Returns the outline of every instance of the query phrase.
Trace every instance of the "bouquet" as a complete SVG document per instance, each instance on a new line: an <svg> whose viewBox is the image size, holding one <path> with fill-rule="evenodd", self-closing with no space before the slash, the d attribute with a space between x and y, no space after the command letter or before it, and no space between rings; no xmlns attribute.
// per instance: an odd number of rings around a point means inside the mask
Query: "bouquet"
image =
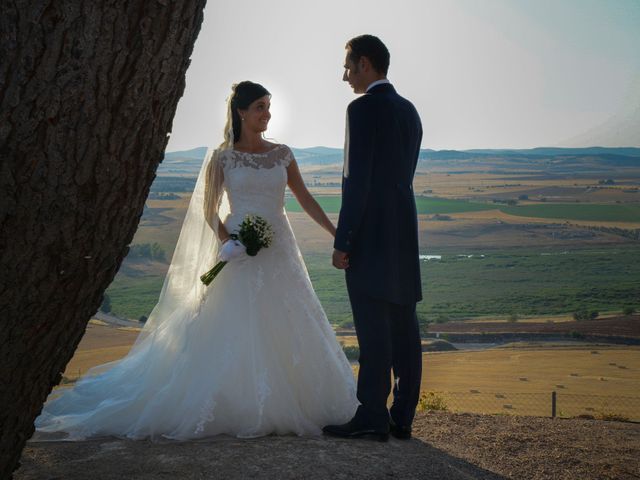
<svg viewBox="0 0 640 480"><path fill-rule="evenodd" d="M238 240L245 246L247 255L255 257L261 248L267 248L271 244L273 236L272 228L264 218L254 215L247 215L240 225L238 233L232 233L229 237L233 240ZM200 277L201 281L208 286L224 267L228 262L222 259L210 270Z"/></svg>

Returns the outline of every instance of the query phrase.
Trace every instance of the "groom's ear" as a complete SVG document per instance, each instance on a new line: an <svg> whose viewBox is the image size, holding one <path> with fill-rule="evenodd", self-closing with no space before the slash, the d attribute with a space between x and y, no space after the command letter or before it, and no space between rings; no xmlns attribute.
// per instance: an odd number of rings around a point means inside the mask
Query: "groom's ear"
<svg viewBox="0 0 640 480"><path fill-rule="evenodd" d="M359 62L359 67L361 71L366 72L377 72L373 66L369 58L365 56L361 56Z"/></svg>

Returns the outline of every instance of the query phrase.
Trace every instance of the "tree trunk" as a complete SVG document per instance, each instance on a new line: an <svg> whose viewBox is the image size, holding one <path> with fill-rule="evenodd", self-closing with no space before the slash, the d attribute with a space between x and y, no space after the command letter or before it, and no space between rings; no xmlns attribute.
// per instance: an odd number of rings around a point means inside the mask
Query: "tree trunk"
<svg viewBox="0 0 640 480"><path fill-rule="evenodd" d="M183 92L189 58L202 21L205 0L18 0L0 2L0 321L0 478L11 478L27 439L34 433L33 423L52 387L57 385L85 330L86 324L101 304L103 293L117 272L135 232L158 164L162 159L178 100Z"/></svg>

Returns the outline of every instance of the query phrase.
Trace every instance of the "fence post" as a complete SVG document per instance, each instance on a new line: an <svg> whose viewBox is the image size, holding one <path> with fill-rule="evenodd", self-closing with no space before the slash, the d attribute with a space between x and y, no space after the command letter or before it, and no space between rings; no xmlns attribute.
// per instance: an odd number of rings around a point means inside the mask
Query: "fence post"
<svg viewBox="0 0 640 480"><path fill-rule="evenodd" d="M556 417L556 406L557 398L556 391L552 391L552 406L551 417L554 418Z"/></svg>

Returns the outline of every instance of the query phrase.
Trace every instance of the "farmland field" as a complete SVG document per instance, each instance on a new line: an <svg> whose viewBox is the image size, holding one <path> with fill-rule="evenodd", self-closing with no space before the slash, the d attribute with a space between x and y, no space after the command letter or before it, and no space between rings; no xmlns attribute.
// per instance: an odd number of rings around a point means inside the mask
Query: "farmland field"
<svg viewBox="0 0 640 480"><path fill-rule="evenodd" d="M468 255L445 254L438 260L424 261L422 267L424 300L417 305L419 318L423 322L429 321L515 314L524 317L571 312L581 309L597 310L601 312L620 312L625 305L640 305L640 250L631 248L608 249L605 256L601 250L582 250L559 252L509 250ZM350 317L349 308L342 274L331 267L324 256L307 254L305 258L314 286L330 320L335 323L349 322Z"/></svg>
<svg viewBox="0 0 640 480"><path fill-rule="evenodd" d="M615 413L640 420L640 399L637 395L637 387L640 382L640 347L596 345L542 344L521 345L516 344L487 350L423 353L422 392L436 392L445 400L448 409L453 411L523 415L550 415L551 391L558 393L558 415L567 416L590 414ZM106 326L94 321L87 327L87 331L64 373L65 381L72 382L91 367L118 359L127 354L138 333L129 329Z"/></svg>
<svg viewBox="0 0 640 480"><path fill-rule="evenodd" d="M450 410L467 412L551 416L551 392L556 390L559 416L590 415L596 417L615 414L634 420L640 420L640 398L637 393L640 382L640 348L588 345L540 345L517 348L497 348L480 351L441 352L423 354L423 367L422 390L439 392Z"/></svg>
<svg viewBox="0 0 640 480"><path fill-rule="evenodd" d="M417 307L420 322L462 319L478 317L503 317L514 314L523 317L570 313L581 309L596 310L602 312L620 312L626 306L640 306L640 250L632 247L618 247L605 250L583 249L556 252L514 249L482 253L462 254L442 253L440 259L422 261L423 300ZM343 273L330 266L327 248L325 253L303 252L311 280L330 321L336 324L350 323L351 316ZM142 277L118 276L107 291L111 299L113 312L135 319L142 315L148 315L155 304L163 282L163 274L150 274Z"/></svg>
<svg viewBox="0 0 640 480"><path fill-rule="evenodd" d="M550 203L528 204L511 206L492 203L482 203L462 200L417 196L416 203L418 214L428 215L493 210L498 210L511 215L523 217L575 220L609 221L614 222L640 222L640 205L596 204L584 204L578 203L568 204ZM329 213L338 213L340 208L341 200L339 196L316 196L318 201L325 211ZM299 212L303 210L293 197L286 200L286 210L292 212Z"/></svg>
<svg viewBox="0 0 640 480"><path fill-rule="evenodd" d="M579 307L617 313L626 305L640 308L640 256L636 253L640 236L640 170L637 160L625 160L615 167L607 156L602 159L592 152L582 157L561 156L544 159L537 150L530 159L520 154L514 157L509 153L473 158L447 154L440 161L436 156L419 164L414 182L419 218L420 254L442 256L439 260L424 261L422 271L425 300L417 306L422 321L491 317L504 318L514 314L522 318L545 315L570 315ZM190 197L189 190L170 192L189 179L175 176L174 170L188 172L176 160L154 185L155 196L149 200L132 244L158 243L166 253L166 261L145 262L127 259L108 291L114 313L135 319L148 314L157 299ZM329 261L333 240L302 212L294 197L287 193L286 207L298 242L323 305L334 324L349 322L349 311L342 274L331 267ZM308 186L335 224L340 207L341 164L317 164L302 162L301 171ZM186 165L196 168L197 164L190 156Z"/></svg>
<svg viewBox="0 0 640 480"><path fill-rule="evenodd" d="M419 164L415 180L424 300L416 307L423 326L442 327L442 335L470 328L470 321L476 330L516 331L538 328L528 322L546 323L547 330L553 330L549 322L566 322L576 310L597 311L602 315L619 315L624 308L640 309L640 156L614 165L615 159L593 155L583 158L509 157L508 153L496 158L430 159ZM639 420L640 347L575 344L516 344L483 350L423 353L423 391L437 392L450 410L482 413L550 415L551 391L557 391L558 416L589 415L599 417L608 414ZM156 194L148 202L133 244L158 243L166 251L166 261L127 259L108 290L113 313L135 319L148 314L156 303L190 197L189 188L170 191L188 182L172 173L152 189ZM330 321L336 326L349 327L352 321L343 272L336 270L330 264L333 239L303 212L289 192L285 201L290 221L314 286ZM120 358L127 352L137 333L123 329L91 323L64 376L71 380L94 365ZM340 207L341 164L300 163L304 181L335 224ZM579 330L575 325L554 323L553 328ZM354 336L340 337L346 344L354 344Z"/></svg>

